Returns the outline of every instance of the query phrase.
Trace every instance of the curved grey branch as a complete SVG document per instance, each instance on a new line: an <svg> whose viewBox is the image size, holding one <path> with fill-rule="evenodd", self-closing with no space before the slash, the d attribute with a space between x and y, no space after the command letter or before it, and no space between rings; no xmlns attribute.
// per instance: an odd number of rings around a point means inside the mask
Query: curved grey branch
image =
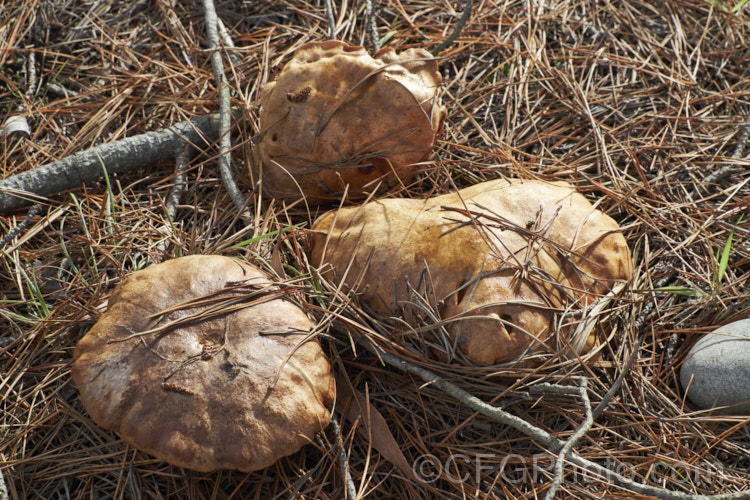
<svg viewBox="0 0 750 500"><path fill-rule="evenodd" d="M62 159L22 173L0 181L0 214L39 201L44 197L59 192L76 188L105 174L109 175L163 161L173 160L180 149L184 147L186 142L198 148L203 148L211 144L218 138L219 126L219 115L213 114L203 117L178 123L167 128L97 146Z"/></svg>
<svg viewBox="0 0 750 500"><path fill-rule="evenodd" d="M332 7L331 0L325 0L325 10L327 19L329 26L329 39L334 40L336 37L336 25L335 27L336 22L334 16Z"/></svg>
<svg viewBox="0 0 750 500"><path fill-rule="evenodd" d="M437 388L465 404L469 408L490 418L501 422L522 432L555 452L559 452L564 449L566 443L542 429L532 425L510 413L486 403L473 395L424 368L410 363L384 350L368 339L360 338L357 342L385 363L406 372L411 373L421 378L425 383ZM569 462L598 475L633 492L645 495L651 495L664 500L737 500L750 499L750 491L744 491L712 495L697 495L673 491L640 483L623 476L612 470L584 458L569 449L565 456Z"/></svg>
<svg viewBox="0 0 750 500"><path fill-rule="evenodd" d="M366 31L370 40L371 48L371 52L374 54L380 49L380 41L377 29L377 24L375 19L376 7L374 3L377 0L365 0L366 10Z"/></svg>
<svg viewBox="0 0 750 500"><path fill-rule="evenodd" d="M473 0L466 0L464 11L449 37L447 38L431 51L432 55L435 56L452 44L462 30L471 15Z"/></svg>
<svg viewBox="0 0 750 500"><path fill-rule="evenodd" d="M249 219L253 218L246 206L247 202L236 184L231 168L231 143L230 130L231 124L230 91L224 73L224 68L219 49L218 17L212 0L203 0L206 29L211 51L210 60L215 80L218 87L220 110L219 148L218 165L223 182L230 197L239 212Z"/></svg>
<svg viewBox="0 0 750 500"><path fill-rule="evenodd" d="M1 469L0 472L0 500L8 500L9 498L8 489L3 475Z"/></svg>

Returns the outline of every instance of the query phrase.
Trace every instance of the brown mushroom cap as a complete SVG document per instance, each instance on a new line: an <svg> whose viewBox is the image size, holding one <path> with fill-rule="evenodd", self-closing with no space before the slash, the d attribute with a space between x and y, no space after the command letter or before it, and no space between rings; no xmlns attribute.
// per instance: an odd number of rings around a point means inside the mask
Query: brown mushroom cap
<svg viewBox="0 0 750 500"><path fill-rule="evenodd" d="M628 246L615 221L598 210L566 183L495 180L425 200L385 199L324 214L312 226L311 261L316 267L328 263L341 273L346 270L346 285L357 286L368 306L385 317L397 314L399 306L414 300L408 286L418 290L449 324L448 332L460 339L459 346L464 354L478 362L487 364L514 359L527 350L554 349L555 332L569 335L569 331L556 332L553 313L567 306L577 308L610 289L616 282L629 279L632 271ZM568 339L578 350L593 343L594 338Z"/></svg>
<svg viewBox="0 0 750 500"><path fill-rule="evenodd" d="M267 467L280 458L295 452L331 421L327 406L334 401L334 386L329 362L316 340L306 340L305 335L314 325L301 308L281 297L285 293L257 268L238 260L217 256L192 256L174 259L136 272L125 279L111 295L107 311L75 347L72 376L81 394L84 407L98 425L117 432L128 444L175 465L205 472L223 468L250 471ZM224 308L241 299L251 301L229 312L219 312L206 319L190 319L197 313L207 314L222 299ZM191 301L191 307L176 307ZM163 328L176 320L174 328Z"/></svg>
<svg viewBox="0 0 750 500"><path fill-rule="evenodd" d="M373 59L362 47L353 47L337 41L306 44L299 48L274 81L265 86L261 99L260 127L263 135L258 147L260 160L252 172L256 180L261 178L264 192L276 198L300 198L303 193L310 204L339 199L347 184L350 199L362 198L382 181L381 188L389 188L406 181L420 171L420 163L430 153L444 116L437 92L441 80L436 61L423 49L409 49L398 54L392 49L380 50Z"/></svg>

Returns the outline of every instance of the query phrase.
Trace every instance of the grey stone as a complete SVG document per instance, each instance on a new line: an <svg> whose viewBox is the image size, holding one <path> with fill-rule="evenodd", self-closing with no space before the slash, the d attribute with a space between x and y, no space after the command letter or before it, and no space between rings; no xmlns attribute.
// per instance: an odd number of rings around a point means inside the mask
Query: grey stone
<svg viewBox="0 0 750 500"><path fill-rule="evenodd" d="M725 325L706 335L693 346L681 368L680 377L681 384L691 402L701 409L708 409L725 406L732 406L718 411L718 413L733 414L741 414L750 413L750 317Z"/></svg>

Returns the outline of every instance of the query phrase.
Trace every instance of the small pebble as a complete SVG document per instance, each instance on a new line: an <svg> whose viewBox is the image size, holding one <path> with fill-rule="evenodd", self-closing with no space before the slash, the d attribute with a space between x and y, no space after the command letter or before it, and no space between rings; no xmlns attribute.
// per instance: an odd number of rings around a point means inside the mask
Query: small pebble
<svg viewBox="0 0 750 500"><path fill-rule="evenodd" d="M726 414L743 414L750 413L750 317L725 325L706 335L693 346L681 368L680 379L683 389L687 391L687 397L697 408L706 409L729 406L716 412Z"/></svg>

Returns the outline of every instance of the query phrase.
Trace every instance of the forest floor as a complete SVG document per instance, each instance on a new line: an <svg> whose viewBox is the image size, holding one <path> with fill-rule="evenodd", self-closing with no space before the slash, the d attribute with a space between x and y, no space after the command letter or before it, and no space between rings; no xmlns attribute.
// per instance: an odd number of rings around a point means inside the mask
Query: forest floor
<svg viewBox="0 0 750 500"><path fill-rule="evenodd" d="M350 341L349 335L375 338L379 347L566 441L585 419L586 406L579 396L530 393L530 387L541 382L570 385L585 377L592 407L598 405L620 377L614 397L574 448L576 454L640 485L693 495L740 492L750 485L750 434L747 415L723 416L693 407L679 384L679 370L691 346L706 332L750 315L750 161L745 146L750 117L750 5L740 0L611 1L474 0L470 17L457 38L439 53L446 123L423 174L394 196L424 197L500 177L568 182L620 224L633 254L634 276L626 293L607 306L608 343L599 359L552 360L538 368L447 363L426 343L407 339L409 349L375 333L387 320L375 317L359 331L335 331L320 341L336 367L384 418L389 432L421 480L414 481L377 448L389 436L367 436L342 420L341 433L351 476L361 498L539 498L551 488L557 454L519 430L493 420L414 375L387 364ZM0 250L0 467L10 498L343 498L345 487L338 454L322 444L334 442L330 435L262 471L200 473L171 466L129 447L113 432L100 429L85 412L70 374L75 344L101 314L114 287L129 273L169 258L195 254L226 255L305 274L315 273L298 245L298 233L320 215L258 196L248 175L250 141L258 132L259 92L303 43L328 39L330 27L323 0L251 1L219 1L215 8L236 47L222 51L233 104L243 110L233 129L232 164L241 192L250 198L251 217L240 215L223 185L214 147L192 159L186 170L186 190L170 221L164 202L175 180L174 164L162 163L139 167L43 199L32 214L27 207L0 214L0 238L17 228ZM219 111L200 2L140 1L8 0L0 4L0 126L12 116L24 116L30 130L0 136L0 178L7 178L83 150ZM376 0L375 25L383 47L433 49L449 36L464 10L464 1ZM635 498L632 486L566 462L557 498ZM336 39L369 47L366 1L333 2Z"/></svg>

